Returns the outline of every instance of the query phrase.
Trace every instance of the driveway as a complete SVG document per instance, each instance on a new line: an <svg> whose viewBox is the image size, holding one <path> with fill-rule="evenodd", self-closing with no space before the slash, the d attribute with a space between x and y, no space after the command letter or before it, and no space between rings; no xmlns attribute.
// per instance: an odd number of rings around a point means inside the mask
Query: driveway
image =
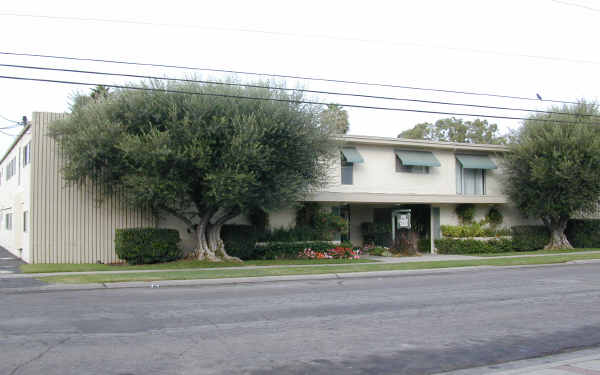
<svg viewBox="0 0 600 375"><path fill-rule="evenodd" d="M21 273L19 267L23 262L7 250L0 246L0 276L8 274L12 274ZM43 282L30 278L24 278L12 279L0 277L0 288L12 288L45 285Z"/></svg>

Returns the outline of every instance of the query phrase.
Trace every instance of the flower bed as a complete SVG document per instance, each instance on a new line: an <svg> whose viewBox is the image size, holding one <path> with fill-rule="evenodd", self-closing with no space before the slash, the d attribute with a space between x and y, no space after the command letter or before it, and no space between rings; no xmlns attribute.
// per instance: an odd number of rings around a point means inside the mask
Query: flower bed
<svg viewBox="0 0 600 375"><path fill-rule="evenodd" d="M360 250L354 250L350 248L342 247L337 247L333 248L322 251L315 251L310 248L306 248L302 251L298 253L298 258L309 259L360 259Z"/></svg>

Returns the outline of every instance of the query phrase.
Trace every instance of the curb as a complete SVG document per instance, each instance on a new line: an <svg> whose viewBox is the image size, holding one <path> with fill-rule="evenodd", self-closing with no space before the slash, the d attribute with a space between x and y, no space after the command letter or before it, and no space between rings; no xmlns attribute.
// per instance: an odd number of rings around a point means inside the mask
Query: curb
<svg viewBox="0 0 600 375"><path fill-rule="evenodd" d="M51 284L33 287L11 288L0 289L0 294L9 294L66 291L105 290L115 289L138 288L185 287L219 286L283 282L356 279L365 278L400 277L405 277L421 275L432 275L491 270L514 269L545 267L555 267L568 265L600 263L600 259L595 260L579 260L562 263L530 265L500 266L489 266L491 265L409 270L370 271L364 272L337 273L302 275L272 276L265 276L229 278L146 281L78 284Z"/></svg>

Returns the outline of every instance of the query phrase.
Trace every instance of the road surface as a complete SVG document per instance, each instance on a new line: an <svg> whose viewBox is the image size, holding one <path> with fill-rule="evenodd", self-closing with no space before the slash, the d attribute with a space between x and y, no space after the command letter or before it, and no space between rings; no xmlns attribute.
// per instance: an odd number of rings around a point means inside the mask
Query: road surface
<svg viewBox="0 0 600 375"><path fill-rule="evenodd" d="M600 264L580 264L512 269L498 269L396 277L290 282L243 285L49 292L15 294L10 288L0 289L0 374L43 374L47 375L88 374L140 375L157 374L429 374L521 359L600 345Z"/></svg>

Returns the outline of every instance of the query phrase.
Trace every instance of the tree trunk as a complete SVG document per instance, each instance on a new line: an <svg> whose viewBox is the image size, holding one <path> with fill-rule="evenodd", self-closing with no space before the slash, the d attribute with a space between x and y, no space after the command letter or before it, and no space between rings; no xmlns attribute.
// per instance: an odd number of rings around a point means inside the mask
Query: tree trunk
<svg viewBox="0 0 600 375"><path fill-rule="evenodd" d="M208 210L202 217L196 228L197 243L197 248L194 252L197 259L202 260L217 261L221 261L216 255L214 249L211 249L207 236L207 230L210 224L210 218L214 215L214 210Z"/></svg>
<svg viewBox="0 0 600 375"><path fill-rule="evenodd" d="M563 217L557 218L551 217L553 218L543 218L544 223L549 230L551 235L550 242L545 246L544 250L567 249L573 249L565 234L565 230L568 222L568 217Z"/></svg>
<svg viewBox="0 0 600 375"><path fill-rule="evenodd" d="M220 217L216 222L208 226L207 235L209 243L209 247L214 251L215 255L222 258L222 260L236 261L241 262L241 259L228 255L226 251L225 247L220 235L221 230L223 225L229 220L239 215L239 211L235 210L233 211L227 212Z"/></svg>

